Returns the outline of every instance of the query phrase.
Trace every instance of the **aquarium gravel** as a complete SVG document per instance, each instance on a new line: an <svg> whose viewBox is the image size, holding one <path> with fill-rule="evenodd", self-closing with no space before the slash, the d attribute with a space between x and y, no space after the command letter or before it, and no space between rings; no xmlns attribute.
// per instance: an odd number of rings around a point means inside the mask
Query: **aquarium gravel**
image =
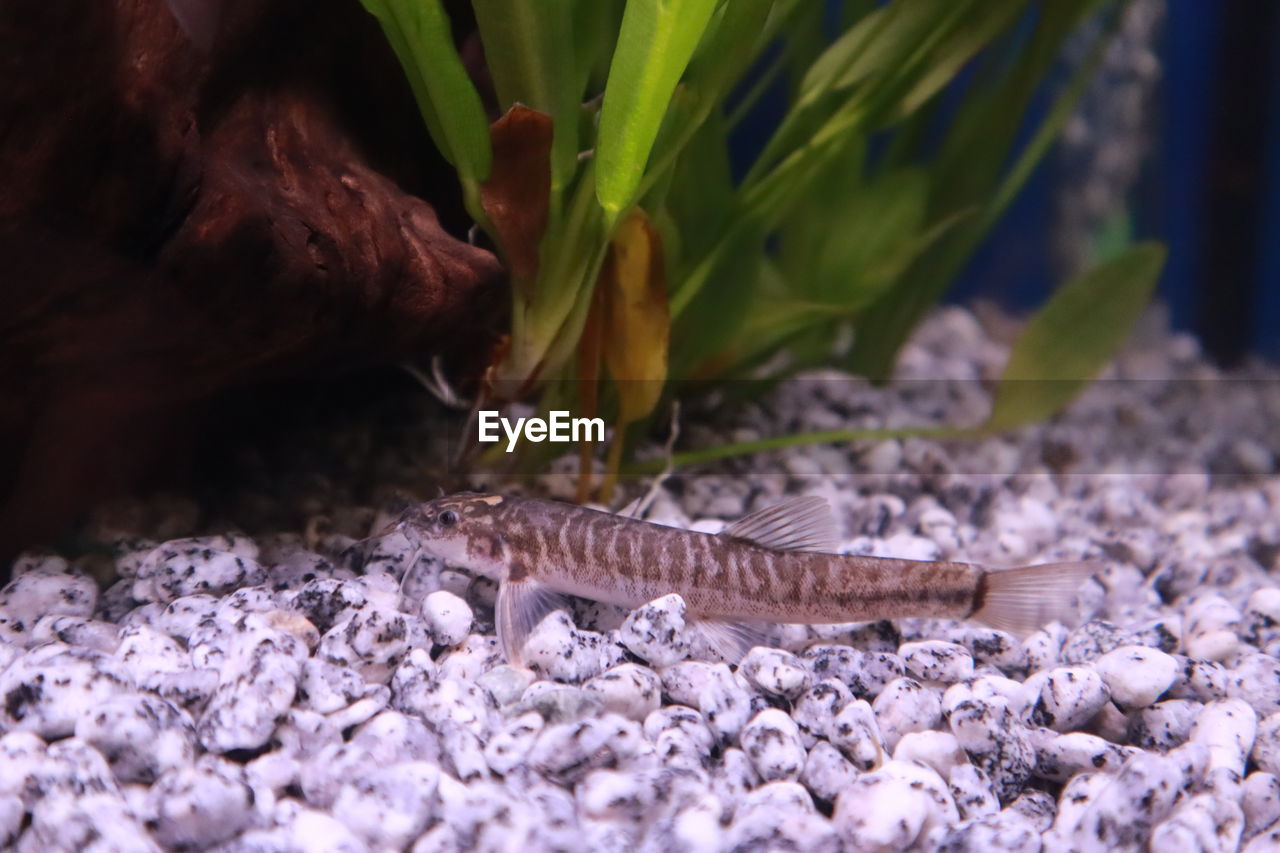
<svg viewBox="0 0 1280 853"><path fill-rule="evenodd" d="M335 436L350 458L298 494L299 528L246 535L263 501L250 495L215 522L182 499L98 520L94 535L114 548L106 566L119 578L100 591L85 571L103 569L104 558L24 554L0 600L0 839L17 850L416 851L841 851L1274 850L1280 843L1280 488L1276 460L1280 373L1260 366L1227 376L1203 361L1189 337L1150 331L1058 420L1006 436L945 442L914 438L797 448L670 475L647 510L648 519L708 531L788 495L821 494L837 510L845 552L1008 565L1094 557L1105 568L1080 590L1078 626L1049 625L1022 641L973 623L919 620L786 628L779 648L756 647L734 666L719 660L685 618L684 601L671 594L627 613L582 600L544 620L528 641L529 670L505 665L493 633L494 584L416 555L400 534L359 542L395 518L391 505L344 502L343 477L389 464L378 436ZM903 354L897 385L883 389L831 372L807 375L748 405L685 408L681 443L697 447L806 430L979 422L1007 350L999 323L953 308L934 314ZM543 492L565 495L573 480L563 473L542 478Z"/></svg>

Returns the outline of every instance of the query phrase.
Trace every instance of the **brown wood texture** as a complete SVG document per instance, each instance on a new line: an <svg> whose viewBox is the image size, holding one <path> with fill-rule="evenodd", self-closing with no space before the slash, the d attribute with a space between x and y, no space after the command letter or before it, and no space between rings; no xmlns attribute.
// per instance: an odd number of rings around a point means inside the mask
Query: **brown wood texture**
<svg viewBox="0 0 1280 853"><path fill-rule="evenodd" d="M128 490L173 467L208 402L226 390L448 352L450 365L478 370L505 297L502 271L494 255L466 243L453 175L435 154L399 68L376 24L355 2L187 0L183 5L211 13L194 43L162 0L8 0L0 5L0 559L54 534L95 501Z"/></svg>

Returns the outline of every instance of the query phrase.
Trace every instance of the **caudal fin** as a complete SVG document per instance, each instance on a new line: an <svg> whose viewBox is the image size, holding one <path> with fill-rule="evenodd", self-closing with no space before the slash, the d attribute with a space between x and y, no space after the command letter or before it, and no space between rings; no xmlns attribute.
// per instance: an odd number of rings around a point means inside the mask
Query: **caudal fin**
<svg viewBox="0 0 1280 853"><path fill-rule="evenodd" d="M972 618L995 628L1022 638L1052 621L1071 622L1075 615L1075 597L1081 585L1090 577L1102 571L1103 565L1095 560L1044 564L1010 569L988 569L983 578L985 593L981 605Z"/></svg>

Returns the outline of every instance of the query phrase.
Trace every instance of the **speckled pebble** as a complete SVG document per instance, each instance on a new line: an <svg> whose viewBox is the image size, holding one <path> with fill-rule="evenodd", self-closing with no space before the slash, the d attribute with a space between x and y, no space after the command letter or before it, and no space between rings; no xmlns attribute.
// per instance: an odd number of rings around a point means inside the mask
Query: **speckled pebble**
<svg viewBox="0 0 1280 853"><path fill-rule="evenodd" d="M877 697L872 704L880 731L887 749L892 752L900 739L905 733L927 730L936 726L941 718L941 699L939 690L921 684L911 678L899 678L889 683Z"/></svg>
<svg viewBox="0 0 1280 853"><path fill-rule="evenodd" d="M1158 650L1142 646L1123 646L1099 657L1094 663L1095 669L1106 685L1111 698L1124 710L1144 708L1157 701L1175 681L1179 668L1178 663L1173 657Z"/></svg>
<svg viewBox="0 0 1280 853"><path fill-rule="evenodd" d="M960 763L953 767L947 777L950 790L961 818L965 821L969 821L995 814L1001 809L989 777L983 770L969 763Z"/></svg>
<svg viewBox="0 0 1280 853"><path fill-rule="evenodd" d="M305 651L299 641L291 635L259 625L242 624L231 636L225 662L220 672L218 686L197 725L201 745L213 752L227 752L240 749L255 749L266 744L273 734L277 721L293 704L296 697Z"/></svg>
<svg viewBox="0 0 1280 853"><path fill-rule="evenodd" d="M760 777L766 781L785 780L796 781L804 767L806 755L797 727L791 717L780 709L768 708L755 715L743 728L739 737L743 751L747 754Z"/></svg>
<svg viewBox="0 0 1280 853"><path fill-rule="evenodd" d="M830 741L840 749L859 770L869 770L879 766L886 760L888 753L872 706L864 700L856 700L845 705L832 723L829 735Z"/></svg>
<svg viewBox="0 0 1280 853"><path fill-rule="evenodd" d="M370 681L386 681L411 648L425 645L423 632L420 623L405 614L371 604L356 611L330 628L320 639L317 656L335 664L356 670Z"/></svg>
<svg viewBox="0 0 1280 853"><path fill-rule="evenodd" d="M937 845L949 827L959 821L959 814L948 787L933 770L916 764L890 761L877 770L861 775L838 796L832 820L853 851L905 850L915 845L926 848Z"/></svg>
<svg viewBox="0 0 1280 853"><path fill-rule="evenodd" d="M1191 729L1190 740L1205 745L1210 751L1210 768L1228 768L1239 776L1244 776L1245 763L1254 746L1258 725L1258 717L1253 708L1240 699L1229 699L1207 704L1201 711Z"/></svg>
<svg viewBox="0 0 1280 853"><path fill-rule="evenodd" d="M714 734L719 738L728 740L736 737L753 712L750 690L742 676L732 672L726 664L710 664L699 661L687 661L662 669L661 674L664 690L675 701L699 709Z"/></svg>
<svg viewBox="0 0 1280 853"><path fill-rule="evenodd" d="M1062 661L1068 664L1078 664L1091 661L1104 654L1126 645L1132 645L1132 637L1129 632L1109 622L1094 619L1086 622L1069 633L1062 645L1060 655Z"/></svg>
<svg viewBox="0 0 1280 853"><path fill-rule="evenodd" d="M473 612L465 600L445 590L437 590L424 597L421 606L421 614L434 642L440 645L453 646L459 643L470 633L473 621Z"/></svg>
<svg viewBox="0 0 1280 853"><path fill-rule="evenodd" d="M545 678L577 684L598 674L606 667L602 649L606 641L602 634L577 628L564 610L557 610L545 617L528 637L524 647L525 664Z"/></svg>
<svg viewBox="0 0 1280 853"><path fill-rule="evenodd" d="M98 651L51 643L26 652L0 674L0 696L5 697L0 709L0 728L31 730L49 740L72 734L79 719L109 698L129 691L129 681L114 659Z"/></svg>
<svg viewBox="0 0 1280 853"><path fill-rule="evenodd" d="M75 736L96 748L109 762L117 779L123 782L150 783L166 772L182 768L192 763L196 756L196 733L194 724L187 713L169 702L154 695L132 693L114 696L104 700L79 718L75 727Z"/></svg>
<svg viewBox="0 0 1280 853"><path fill-rule="evenodd" d="M1234 698L1239 698L1249 703L1260 717L1280 711L1280 660L1268 654L1247 654L1229 670L1227 681L1227 695Z"/></svg>
<svg viewBox="0 0 1280 853"><path fill-rule="evenodd" d="M1244 820L1243 837L1247 839L1271 827L1280 820L1280 780L1274 774L1258 771L1251 774L1243 781L1240 804Z"/></svg>
<svg viewBox="0 0 1280 853"><path fill-rule="evenodd" d="M98 597L98 587L92 579L82 574L42 568L17 575L0 590L0 636L21 643L38 621L49 615L62 615L88 618L93 614Z"/></svg>
<svg viewBox="0 0 1280 853"><path fill-rule="evenodd" d="M818 741L809 749L800 780L815 797L832 803L837 795L858 776L858 771L848 759L834 745L827 741Z"/></svg>
<svg viewBox="0 0 1280 853"><path fill-rule="evenodd" d="M947 718L951 730L974 764L986 772L992 781L997 797L1003 802L1020 792L1033 773L1037 762L1035 748L1029 732L1002 701L985 701L971 697L962 701L948 711Z"/></svg>
<svg viewBox="0 0 1280 853"><path fill-rule="evenodd" d="M1184 743L1190 735L1191 728L1202 707L1201 703L1185 699L1170 699L1143 709L1130 717L1127 739L1135 745L1145 749L1154 749L1165 752Z"/></svg>
<svg viewBox="0 0 1280 853"><path fill-rule="evenodd" d="M139 601L170 602L181 597L198 593L223 595L240 587L263 583L267 575L256 560L258 548L248 537L228 535L169 541L162 544L146 557L138 570L132 594Z"/></svg>
<svg viewBox="0 0 1280 853"><path fill-rule="evenodd" d="M749 650L739 665L739 669L751 683L764 692L790 699L794 699L804 691L811 679L800 659L793 654L781 650L762 647L756 647Z"/></svg>
<svg viewBox="0 0 1280 853"><path fill-rule="evenodd" d="M852 694L842 681L832 678L827 678L812 686L795 701L792 710L792 718L796 723L806 748L811 748L818 737L830 739L833 723L840 710L852 700Z"/></svg>
<svg viewBox="0 0 1280 853"><path fill-rule="evenodd" d="M1086 771L1117 771L1134 751L1111 743L1096 735L1080 732L1073 732L1066 734L1055 734L1047 730L1041 730L1042 736L1032 738L1036 745L1037 762L1036 775L1040 778L1058 782L1065 782L1078 773Z"/></svg>
<svg viewBox="0 0 1280 853"><path fill-rule="evenodd" d="M484 749L484 756L490 768L496 773L504 775L522 765L544 725L543 717L535 711L530 711L505 723L490 739Z"/></svg>
<svg viewBox="0 0 1280 853"><path fill-rule="evenodd" d="M1207 793L1193 795L1179 802L1171 814L1153 829L1150 841L1150 850L1186 850L1190 849L1230 851L1237 850L1244 827L1244 815L1239 805L1232 800Z"/></svg>
<svg viewBox="0 0 1280 853"><path fill-rule="evenodd" d="M1046 726L1060 732L1065 732L1080 728L1096 715L1109 698L1105 683L1094 669L1084 666L1059 667L1042 674L1038 673L1028 680L1028 685L1037 685L1039 689L1039 698L1033 712L1033 719L1037 724Z"/></svg>
<svg viewBox="0 0 1280 853"><path fill-rule="evenodd" d="M642 721L661 704L662 680L650 669L631 663L625 663L614 667L587 681L583 686L584 690L595 693L602 699L604 710Z"/></svg>
<svg viewBox="0 0 1280 853"><path fill-rule="evenodd" d="M731 850L811 850L817 853L838 853L840 846L836 831L831 822L816 812L810 797L803 787L793 782L777 781L765 784L748 793L735 811L733 821L726 832L725 847Z"/></svg>
<svg viewBox="0 0 1280 853"><path fill-rule="evenodd" d="M899 740L893 751L893 757L896 761L921 763L930 767L942 778L948 778L955 767L968 762L968 758L952 733L933 729L906 733Z"/></svg>
<svg viewBox="0 0 1280 853"><path fill-rule="evenodd" d="M1215 661L1192 659L1175 655L1180 665L1180 670L1174 683L1168 691L1169 698L1182 698L1205 702L1226 698L1228 694L1228 672L1223 665Z"/></svg>
<svg viewBox="0 0 1280 853"><path fill-rule="evenodd" d="M243 770L232 762L205 756L194 765L173 769L159 777L148 792L149 824L157 840L170 848L189 849L204 849L231 838L247 826L252 816L253 792L244 779Z"/></svg>
<svg viewBox="0 0 1280 853"><path fill-rule="evenodd" d="M904 644L898 652L908 673L921 681L949 684L964 680L973 674L974 662L968 649L959 644L940 641L923 641Z"/></svg>
<svg viewBox="0 0 1280 853"><path fill-rule="evenodd" d="M620 641L631 652L654 667L669 666L687 658L690 652L690 641L686 634L685 612L686 608L684 600L678 594L671 594L654 600L632 611L627 617L620 630Z"/></svg>
<svg viewBox="0 0 1280 853"><path fill-rule="evenodd" d="M15 846L16 853L44 853L54 851L111 850L123 853L159 853L161 846L154 842L123 800L116 794L92 793L81 796L65 793L43 797L32 810L30 824Z"/></svg>
<svg viewBox="0 0 1280 853"><path fill-rule="evenodd" d="M371 850L402 849L418 837L436 815L437 803L436 791L441 771L435 764L421 761L405 761L389 767L377 768L343 784L333 804L333 816L367 844Z"/></svg>
<svg viewBox="0 0 1280 853"><path fill-rule="evenodd" d="M1053 825L1043 840L1049 850L1093 849L1137 849L1150 835L1155 826L1169 814L1182 787L1182 775L1173 761L1148 753L1139 753L1127 762L1119 774L1087 773L1077 775L1067 784L1060 799L1060 807Z"/></svg>

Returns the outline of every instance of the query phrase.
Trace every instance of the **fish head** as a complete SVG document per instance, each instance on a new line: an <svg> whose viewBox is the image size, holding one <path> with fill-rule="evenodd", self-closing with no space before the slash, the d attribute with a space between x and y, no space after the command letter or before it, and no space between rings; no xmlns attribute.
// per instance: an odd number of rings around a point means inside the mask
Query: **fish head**
<svg viewBox="0 0 1280 853"><path fill-rule="evenodd" d="M505 499L499 495L472 493L459 493L442 497L411 507L402 514L394 529L405 534L427 554L441 560L451 567L462 568L494 580L500 580L507 562L507 551L503 534L504 525L502 521Z"/></svg>

